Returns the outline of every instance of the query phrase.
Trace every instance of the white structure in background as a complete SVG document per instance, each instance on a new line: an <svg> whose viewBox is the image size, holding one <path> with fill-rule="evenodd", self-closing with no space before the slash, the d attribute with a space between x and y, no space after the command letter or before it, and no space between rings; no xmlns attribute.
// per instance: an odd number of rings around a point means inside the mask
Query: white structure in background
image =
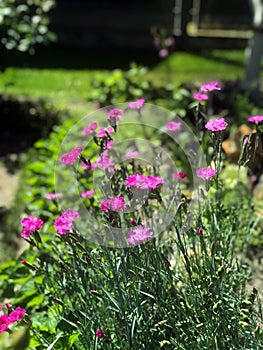
<svg viewBox="0 0 263 350"><path fill-rule="evenodd" d="M255 94L255 98L259 97L259 87L260 73L261 59L263 55L263 0L249 0L253 11L253 37L249 41L248 46L246 50L246 60L245 83L245 88L249 89Z"/></svg>

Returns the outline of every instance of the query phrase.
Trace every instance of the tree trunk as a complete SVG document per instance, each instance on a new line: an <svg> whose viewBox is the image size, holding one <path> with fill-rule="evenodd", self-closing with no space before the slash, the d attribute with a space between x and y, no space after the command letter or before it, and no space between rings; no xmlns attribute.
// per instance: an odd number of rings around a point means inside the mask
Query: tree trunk
<svg viewBox="0 0 263 350"><path fill-rule="evenodd" d="M253 37L249 40L248 45L245 52L246 59L245 70L245 88L255 92L258 91L259 86L260 74L261 59L263 54L263 0L250 0L251 7L253 12L253 31L254 29Z"/></svg>

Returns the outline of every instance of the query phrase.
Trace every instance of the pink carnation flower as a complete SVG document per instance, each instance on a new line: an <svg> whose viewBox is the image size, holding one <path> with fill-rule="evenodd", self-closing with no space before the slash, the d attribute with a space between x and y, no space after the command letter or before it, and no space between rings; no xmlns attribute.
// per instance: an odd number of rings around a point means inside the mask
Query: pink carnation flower
<svg viewBox="0 0 263 350"><path fill-rule="evenodd" d="M26 312L26 310L21 308L22 307L17 307L16 309L9 314L9 323L13 323L21 320Z"/></svg>
<svg viewBox="0 0 263 350"><path fill-rule="evenodd" d="M46 199L54 200L62 196L62 193L47 193L45 196Z"/></svg>
<svg viewBox="0 0 263 350"><path fill-rule="evenodd" d="M157 177L150 175L146 177L145 182L142 186L142 188L152 189L156 189L159 184L163 184L164 182L163 178L159 177L159 176Z"/></svg>
<svg viewBox="0 0 263 350"><path fill-rule="evenodd" d="M263 116L250 116L249 118L248 116L248 121L252 123L257 124L263 122Z"/></svg>
<svg viewBox="0 0 263 350"><path fill-rule="evenodd" d="M203 91L207 91L222 90L220 89L222 88L218 87L218 83L219 82L215 81L210 83L204 84L201 85L201 90Z"/></svg>
<svg viewBox="0 0 263 350"><path fill-rule="evenodd" d="M194 98L200 101L203 101L208 100L208 95L204 93L195 93L193 96Z"/></svg>
<svg viewBox="0 0 263 350"><path fill-rule="evenodd" d="M65 154L61 156L61 162L64 164L73 164L78 157L79 157L81 152L84 149L80 146L77 146L68 153Z"/></svg>
<svg viewBox="0 0 263 350"><path fill-rule="evenodd" d="M62 215L55 220L54 224L55 230L56 228L57 233L62 234L66 234L71 228L74 220L78 218L79 217L79 213L76 211L71 209L67 209Z"/></svg>
<svg viewBox="0 0 263 350"><path fill-rule="evenodd" d="M134 187L142 189L155 189L157 188L159 184L163 184L165 180L158 176L156 177L151 175L147 176L144 176L140 174L133 174L126 179L126 183L127 187Z"/></svg>
<svg viewBox="0 0 263 350"><path fill-rule="evenodd" d="M112 140L108 142L107 142L103 148L103 149L107 150L112 148L114 145L114 141Z"/></svg>
<svg viewBox="0 0 263 350"><path fill-rule="evenodd" d="M114 163L112 159L108 157L108 151L106 150L99 156L96 162L96 166L101 169L107 168L109 170L110 167L114 167Z"/></svg>
<svg viewBox="0 0 263 350"><path fill-rule="evenodd" d="M33 232L42 228L43 222L41 219L36 218L33 216L29 216L27 217L22 219L21 222L21 223L24 228L23 233L22 231L21 236L22 238L26 238L30 237Z"/></svg>
<svg viewBox="0 0 263 350"><path fill-rule="evenodd" d="M132 109L140 109L143 105L145 103L145 99L143 98L138 99L137 101L133 102L129 102L129 107Z"/></svg>
<svg viewBox="0 0 263 350"><path fill-rule="evenodd" d="M172 175L173 177L179 179L183 179L189 176L188 175L188 174L185 173L181 171L180 172L174 173Z"/></svg>
<svg viewBox="0 0 263 350"><path fill-rule="evenodd" d="M125 158L128 159L133 158L139 155L139 152L137 151L132 151L134 152L129 152L125 154Z"/></svg>
<svg viewBox="0 0 263 350"><path fill-rule="evenodd" d="M167 130L169 131L173 131L173 132L181 130L180 129L182 124L179 122L171 121L167 123L166 126Z"/></svg>
<svg viewBox="0 0 263 350"><path fill-rule="evenodd" d="M109 136L107 135L110 134L114 132L114 129L110 127L108 128L101 128L97 134L96 133L96 137L100 138L104 138Z"/></svg>
<svg viewBox="0 0 263 350"><path fill-rule="evenodd" d="M204 180L206 180L210 178L214 177L217 172L217 170L213 170L212 168L208 167L206 168L201 168L196 171L196 175Z"/></svg>
<svg viewBox="0 0 263 350"><path fill-rule="evenodd" d="M79 213L76 211L71 209L67 209L62 215L68 220L72 222L79 217Z"/></svg>
<svg viewBox="0 0 263 350"><path fill-rule="evenodd" d="M9 325L9 321L8 314L3 314L1 315L0 316L0 334L7 330Z"/></svg>
<svg viewBox="0 0 263 350"><path fill-rule="evenodd" d="M61 216L57 218L54 223L54 226L57 232L57 233L61 234L65 234L69 231L72 226L72 222L68 220L62 216Z"/></svg>
<svg viewBox="0 0 263 350"><path fill-rule="evenodd" d="M86 134L90 134L92 133L96 130L98 126L96 122L95 122L91 124L87 127L83 129L82 134L84 136L88 135Z"/></svg>
<svg viewBox="0 0 263 350"><path fill-rule="evenodd" d="M116 198L109 199L105 198L102 200L100 208L104 211L115 211L120 212L124 211L126 207L126 203L124 198L122 197L114 197Z"/></svg>
<svg viewBox="0 0 263 350"><path fill-rule="evenodd" d="M89 198L94 195L95 191L94 193L94 190L88 190L82 193L81 194L82 197L85 198Z"/></svg>
<svg viewBox="0 0 263 350"><path fill-rule="evenodd" d="M127 237L128 242L131 244L135 245L139 243L142 243L148 239L153 237L153 233L150 230L150 228L144 228L142 225L134 227L128 234Z"/></svg>
<svg viewBox="0 0 263 350"><path fill-rule="evenodd" d="M222 131L225 130L228 124L225 120L224 118L216 118L218 119L213 119L208 121L205 125L206 129L207 129L214 132L218 131Z"/></svg>
<svg viewBox="0 0 263 350"><path fill-rule="evenodd" d="M119 122L119 117L123 115L123 111L119 109L115 108L116 109L113 109L107 112L108 115L111 122L115 123Z"/></svg>

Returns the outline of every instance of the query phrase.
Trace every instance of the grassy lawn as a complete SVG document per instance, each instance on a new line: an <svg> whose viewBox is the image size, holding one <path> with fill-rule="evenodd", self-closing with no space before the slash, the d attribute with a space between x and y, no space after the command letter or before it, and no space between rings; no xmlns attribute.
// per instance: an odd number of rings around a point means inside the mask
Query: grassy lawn
<svg viewBox="0 0 263 350"><path fill-rule="evenodd" d="M111 73L114 66L108 65L112 69L98 68L94 64L86 64L88 68L84 68L83 57L80 61L80 69L73 69L63 68L57 68L58 64L51 68L48 63L46 68L25 68L17 67L15 63L11 61L5 71L0 74L0 93L24 95L36 98L47 98L54 103L57 108L68 108L74 112L81 113L93 107L86 102L91 86L91 82L99 78L107 78ZM155 85L161 85L169 83L173 83L179 85L183 82L202 82L207 80L220 79L226 79L231 80L242 79L244 74L244 50L234 51L213 50L213 51L198 53L176 52L172 54L166 59L162 61L158 61L150 67L147 76ZM75 68L78 63L78 58L75 56ZM27 63L31 66L36 66L29 62ZM121 66L127 68L128 64ZM140 64L141 59L137 58Z"/></svg>
<svg viewBox="0 0 263 350"><path fill-rule="evenodd" d="M171 81L177 84L181 84L183 82L201 82L212 79L226 79L231 80L242 79L244 74L244 51L231 51L215 50L210 52L194 53L181 52L175 53L162 62L157 65L149 74L153 81L157 80L165 83L166 80Z"/></svg>

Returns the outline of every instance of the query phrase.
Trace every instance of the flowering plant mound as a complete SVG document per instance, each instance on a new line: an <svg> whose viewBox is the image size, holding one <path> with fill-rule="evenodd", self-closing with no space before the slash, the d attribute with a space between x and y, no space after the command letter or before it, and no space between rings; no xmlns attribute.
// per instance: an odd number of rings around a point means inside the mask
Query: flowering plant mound
<svg viewBox="0 0 263 350"><path fill-rule="evenodd" d="M55 347L60 348L117 350L158 349L259 349L263 347L262 319L255 306L256 292L244 288L249 278L249 272L242 259L246 252L247 243L257 226L253 203L247 187L233 186L231 192L222 174L225 170L222 150L223 122L211 126L214 130L204 127L208 122L200 109L203 105L196 103L193 107L196 113L196 130L187 127L184 122L161 109L156 111L140 100L134 105L115 106L97 112L102 117L87 123L97 123L83 136L84 125L80 122L62 144L56 171L56 189L61 195L54 201L47 201L51 209L23 219L24 229L28 230L32 247L21 256L19 264L15 263L8 272L2 266L2 273L8 277L9 289L17 282L20 286L15 288L17 301L27 310L32 324L30 346L37 349ZM172 119L181 127L175 132L168 132L167 123ZM219 88L215 82L209 87L202 86L212 93ZM7 316L3 316L2 324L6 324ZM187 163L181 155L183 151L186 155ZM28 277L22 278L21 273L28 273ZM153 128L152 120L159 126ZM130 118L137 116L136 123ZM246 160L253 155L248 153ZM240 201L240 193L244 194Z"/></svg>

